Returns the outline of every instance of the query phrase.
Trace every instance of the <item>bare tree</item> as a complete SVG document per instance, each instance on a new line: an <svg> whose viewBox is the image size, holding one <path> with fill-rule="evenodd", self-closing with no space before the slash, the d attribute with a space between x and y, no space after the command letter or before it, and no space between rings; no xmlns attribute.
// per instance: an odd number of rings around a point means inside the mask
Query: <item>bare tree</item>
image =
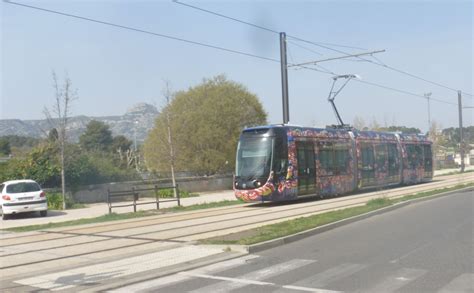
<svg viewBox="0 0 474 293"><path fill-rule="evenodd" d="M168 140L167 142L169 147L170 155L170 165L172 181L173 189L174 193L174 197L177 197L176 184L174 169L175 167L175 157L172 139L171 126L171 122L170 113L169 109L171 100L173 96L170 83L168 80L164 80L164 88L162 92L163 95L166 101L166 107L168 108L166 112L166 124L168 135Z"/></svg>
<svg viewBox="0 0 474 293"><path fill-rule="evenodd" d="M59 84L57 74L52 70L53 87L55 92L55 102L51 109L45 108L44 112L50 124L52 124L57 131L58 137L57 142L60 150L61 180L61 185L63 204L63 209L66 210L66 193L65 170L65 151L67 139L67 129L68 119L70 115L71 107L71 102L77 98L77 90L72 88L72 83L67 73L62 84Z"/></svg>

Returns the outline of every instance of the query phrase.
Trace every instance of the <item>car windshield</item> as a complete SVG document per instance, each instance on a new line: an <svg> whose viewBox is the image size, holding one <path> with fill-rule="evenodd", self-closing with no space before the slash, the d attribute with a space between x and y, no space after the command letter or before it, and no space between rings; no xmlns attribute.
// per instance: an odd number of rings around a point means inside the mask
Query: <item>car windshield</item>
<svg viewBox="0 0 474 293"><path fill-rule="evenodd" d="M236 176L248 178L268 177L271 169L271 163L273 144L273 138L269 137L253 137L251 138L243 138L239 141L237 154L236 167Z"/></svg>
<svg viewBox="0 0 474 293"><path fill-rule="evenodd" d="M33 182L21 182L23 183L18 183L7 185L6 193L22 193L39 191L41 190L39 185L37 183Z"/></svg>

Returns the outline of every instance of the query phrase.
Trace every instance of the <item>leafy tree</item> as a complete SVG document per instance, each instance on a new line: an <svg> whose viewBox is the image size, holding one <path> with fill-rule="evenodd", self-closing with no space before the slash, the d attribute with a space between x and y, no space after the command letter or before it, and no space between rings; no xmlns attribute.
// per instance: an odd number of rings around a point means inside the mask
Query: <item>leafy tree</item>
<svg viewBox="0 0 474 293"><path fill-rule="evenodd" d="M11 147L21 148L22 147L30 148L35 146L39 144L41 140L37 138L23 136L13 135L5 135L7 136L2 136L0 139L8 141Z"/></svg>
<svg viewBox="0 0 474 293"><path fill-rule="evenodd" d="M57 142L59 138L59 134L56 128L52 128L48 133L48 141L53 142Z"/></svg>
<svg viewBox="0 0 474 293"><path fill-rule="evenodd" d="M10 142L5 138L0 138L0 155L9 155L11 152Z"/></svg>
<svg viewBox="0 0 474 293"><path fill-rule="evenodd" d="M111 150L114 151L121 152L125 152L130 149L133 143L133 142L122 135L120 135L113 137L113 138L111 146Z"/></svg>
<svg viewBox="0 0 474 293"><path fill-rule="evenodd" d="M61 170L57 154L57 148L50 144L43 144L36 147L24 158L17 158L7 161L7 168L8 172L2 173L0 179L3 181L17 179L32 179L36 181L41 185L45 187L52 187L57 186L61 183L60 176L60 170Z"/></svg>
<svg viewBox="0 0 474 293"><path fill-rule="evenodd" d="M169 170L170 158L170 146L173 146L175 168L180 171L189 171L199 174L212 174L229 171L234 167L236 146L241 130L245 127L266 124L266 114L257 96L249 92L243 85L228 80L221 75L209 80L205 80L200 84L185 91L176 92L171 102L163 110L155 122L155 126L150 132L145 142L144 151L146 164L150 169L163 172ZM172 144L168 143L169 135L167 129L168 124L172 135Z"/></svg>
<svg viewBox="0 0 474 293"><path fill-rule="evenodd" d="M442 130L442 134L446 137L446 145L444 146L451 147L458 147L460 138L460 131L459 127L453 128L455 127L451 127ZM474 144L474 126L469 126L467 127L463 127L463 138L465 143L468 144Z"/></svg>
<svg viewBox="0 0 474 293"><path fill-rule="evenodd" d="M93 120L88 123L86 127L86 131L79 137L79 142L81 146L86 150L91 151L108 151L112 145L113 141L112 134L108 125L99 121Z"/></svg>
<svg viewBox="0 0 474 293"><path fill-rule="evenodd" d="M378 131L379 130L382 131L397 132L401 132L405 134L420 134L421 132L422 131L418 128L413 127L397 126L391 126L387 127L379 127Z"/></svg>

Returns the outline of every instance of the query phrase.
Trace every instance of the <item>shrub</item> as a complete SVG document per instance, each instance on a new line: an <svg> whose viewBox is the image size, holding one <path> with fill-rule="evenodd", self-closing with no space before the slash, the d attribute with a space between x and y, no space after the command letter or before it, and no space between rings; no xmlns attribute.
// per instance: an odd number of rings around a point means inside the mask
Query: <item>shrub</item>
<svg viewBox="0 0 474 293"><path fill-rule="evenodd" d="M48 209L57 210L62 210L63 204L63 202L62 193L58 192L50 192L52 193L47 193ZM66 208L69 209L80 208L85 206L82 204L75 203L73 199L70 196L66 195Z"/></svg>
<svg viewBox="0 0 474 293"><path fill-rule="evenodd" d="M169 188L170 189L162 189L158 190L158 196L161 198L170 198L174 197L174 194L173 189ZM181 190L179 192L180 198L192 197L199 196L196 194L194 194L187 191Z"/></svg>

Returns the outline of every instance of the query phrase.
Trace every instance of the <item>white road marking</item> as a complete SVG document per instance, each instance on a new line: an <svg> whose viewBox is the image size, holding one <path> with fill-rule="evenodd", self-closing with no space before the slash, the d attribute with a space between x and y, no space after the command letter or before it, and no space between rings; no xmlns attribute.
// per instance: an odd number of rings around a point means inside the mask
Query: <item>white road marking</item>
<svg viewBox="0 0 474 293"><path fill-rule="evenodd" d="M80 285L91 284L115 278L121 278L130 275L156 269L191 261L201 258L222 253L222 249L196 246L184 246L181 247L143 255L123 259L116 261L77 268L67 271L49 274L39 276L15 281L15 283L31 286L44 289L57 290L69 289Z"/></svg>
<svg viewBox="0 0 474 293"><path fill-rule="evenodd" d="M111 291L112 292L136 292L148 290L152 290L155 291L160 288L174 284L179 282L183 282L194 278L190 275L182 274L177 274L172 275L140 283L135 284ZM222 271L246 264L247 261L260 257L257 255L248 255L246 256L229 260L213 264L200 268L189 271L187 273L204 274L213 273Z"/></svg>
<svg viewBox="0 0 474 293"><path fill-rule="evenodd" d="M191 291L195 293L202 292L227 292L236 289L241 288L245 286L254 283L244 283L247 281L252 282L257 281L260 283L268 285L274 285L273 283L261 282L259 281L266 279L282 274L301 267L315 262L315 260L308 260L294 259L289 261L268 267L263 269L248 273L243 275L238 278L230 278L218 283L203 287L193 291ZM232 280L245 280L241 282L232 282Z"/></svg>
<svg viewBox="0 0 474 293"><path fill-rule="evenodd" d="M203 274L199 274L186 272L182 272L178 274L194 277L217 280L226 281L239 284L248 285L274 285L274 283L260 281L254 280L243 279L227 277L209 275Z"/></svg>
<svg viewBox="0 0 474 293"><path fill-rule="evenodd" d="M474 274L470 273L466 273L459 276L454 279L441 289L437 292L441 293L468 292L474 292Z"/></svg>
<svg viewBox="0 0 474 293"><path fill-rule="evenodd" d="M316 287L323 287L332 282L336 280L344 278L364 269L367 265L357 264L345 263L329 269L309 277L301 280L296 283L296 285L305 285L307 284Z"/></svg>
<svg viewBox="0 0 474 293"><path fill-rule="evenodd" d="M238 285L231 288L226 288L226 291L231 290L237 289L247 285L268 286L279 287L291 290L310 292L321 293L339 293L339 291L328 290L315 288L305 287L300 286L286 285L282 286L274 283L261 281L251 280L247 279L226 277L209 275L203 274L199 274L187 272L181 272L180 275L183 275L193 277L224 281L233 283ZM215 290L211 292L216 292ZM237 286L242 285L244 286Z"/></svg>
<svg viewBox="0 0 474 293"><path fill-rule="evenodd" d="M320 293L338 293L341 291L337 291L322 289L314 288L298 286L288 285L284 285L286 286L282 286L282 288L299 291L311 292Z"/></svg>
<svg viewBox="0 0 474 293"><path fill-rule="evenodd" d="M393 292L397 290L423 275L428 271L424 270L408 268L403 268L398 270L392 275L384 279L384 280L368 290L370 292Z"/></svg>

